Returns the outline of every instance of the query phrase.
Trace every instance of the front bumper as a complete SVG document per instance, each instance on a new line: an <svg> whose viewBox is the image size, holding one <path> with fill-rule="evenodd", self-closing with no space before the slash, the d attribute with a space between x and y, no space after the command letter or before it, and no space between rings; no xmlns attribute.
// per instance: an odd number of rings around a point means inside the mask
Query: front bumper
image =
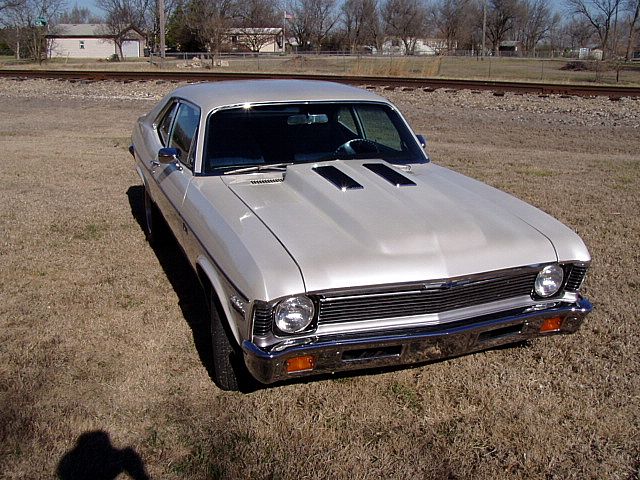
<svg viewBox="0 0 640 480"><path fill-rule="evenodd" d="M242 347L246 366L252 375L259 381L266 384L300 377L345 371L413 364L452 357L543 336L574 333L580 326L585 317L592 309L591 303L585 298L580 298L575 304L564 304L538 311L526 309L425 328L365 335L335 335L319 338L310 338L304 345L295 345L278 352L264 350L249 341L244 341ZM287 360L309 354L314 357L314 369L287 373ZM549 332L540 332L543 321L552 318L560 318L560 329Z"/></svg>

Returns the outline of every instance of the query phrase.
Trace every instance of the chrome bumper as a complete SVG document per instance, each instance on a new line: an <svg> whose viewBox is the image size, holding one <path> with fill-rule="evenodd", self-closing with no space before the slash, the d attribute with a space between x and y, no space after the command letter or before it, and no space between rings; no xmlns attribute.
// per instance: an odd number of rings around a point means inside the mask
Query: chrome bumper
<svg viewBox="0 0 640 480"><path fill-rule="evenodd" d="M294 378L344 371L412 364L453 357L502 345L544 336L573 333L577 331L585 317L592 309L591 302L581 297L576 304L563 305L539 311L506 312L498 316L482 317L455 323L407 331L365 336L337 335L315 339L304 345L295 346L276 352L264 350L249 341L244 341L242 347L246 366L252 375L259 381L266 384ZM310 354L316 359L314 369L287 374L286 366L289 359ZM560 330L541 334L540 328L544 320L556 317L562 318Z"/></svg>

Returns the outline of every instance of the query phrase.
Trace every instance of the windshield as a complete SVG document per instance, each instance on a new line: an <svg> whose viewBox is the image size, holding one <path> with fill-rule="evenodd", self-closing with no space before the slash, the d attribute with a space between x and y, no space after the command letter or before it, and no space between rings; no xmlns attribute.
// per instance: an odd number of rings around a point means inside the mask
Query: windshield
<svg viewBox="0 0 640 480"><path fill-rule="evenodd" d="M304 163L337 159L366 158L383 159L395 164L420 163L427 161L413 135L396 112L387 105L366 103L318 103L307 104L264 105L226 109L213 113L208 121L203 162L203 173L222 173L234 169L259 165Z"/></svg>

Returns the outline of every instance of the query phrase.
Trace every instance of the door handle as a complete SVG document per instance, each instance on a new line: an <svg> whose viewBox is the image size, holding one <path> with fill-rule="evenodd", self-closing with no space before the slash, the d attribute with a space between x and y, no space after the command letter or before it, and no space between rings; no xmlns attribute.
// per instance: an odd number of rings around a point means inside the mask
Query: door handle
<svg viewBox="0 0 640 480"><path fill-rule="evenodd" d="M160 166L160 163L159 162L155 160L151 160L150 163L150 164L152 167L156 167Z"/></svg>

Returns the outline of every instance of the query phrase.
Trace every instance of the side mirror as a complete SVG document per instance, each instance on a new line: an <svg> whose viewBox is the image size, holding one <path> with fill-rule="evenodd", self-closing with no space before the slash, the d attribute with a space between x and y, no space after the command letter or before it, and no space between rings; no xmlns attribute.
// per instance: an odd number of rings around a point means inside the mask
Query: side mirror
<svg viewBox="0 0 640 480"><path fill-rule="evenodd" d="M158 162L162 164L170 164L179 161L181 154L180 150L176 148L161 148L158 152Z"/></svg>
<svg viewBox="0 0 640 480"><path fill-rule="evenodd" d="M420 144L423 149L426 148L427 142L424 136L420 134L419 133L416 137Z"/></svg>

